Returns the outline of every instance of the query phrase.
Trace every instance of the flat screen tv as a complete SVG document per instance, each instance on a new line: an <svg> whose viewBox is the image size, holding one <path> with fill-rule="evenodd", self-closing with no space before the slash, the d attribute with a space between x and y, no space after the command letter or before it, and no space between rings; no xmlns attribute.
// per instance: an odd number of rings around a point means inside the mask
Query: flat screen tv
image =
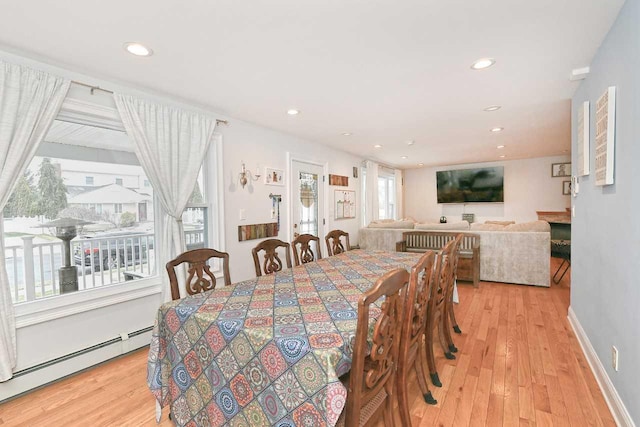
<svg viewBox="0 0 640 427"><path fill-rule="evenodd" d="M437 195L438 203L463 203L486 202L504 202L504 190L503 186L504 176L504 167L492 167L468 169L439 171L436 172L437 184Z"/></svg>

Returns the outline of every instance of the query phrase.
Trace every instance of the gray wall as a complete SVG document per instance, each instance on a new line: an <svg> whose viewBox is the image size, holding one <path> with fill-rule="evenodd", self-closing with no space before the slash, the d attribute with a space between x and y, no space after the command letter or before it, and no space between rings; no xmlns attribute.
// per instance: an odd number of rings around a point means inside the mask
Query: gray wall
<svg viewBox="0 0 640 427"><path fill-rule="evenodd" d="M640 99L640 0L627 0L616 21L591 63L591 74L583 81L573 97L573 153L577 153L575 134L577 108L583 101L590 100L590 147L591 175L580 178L579 194L574 200L576 214L572 226L572 265L571 306L631 416L636 422L640 422L640 224ZM602 187L595 186L594 165L595 135L595 103L608 86L616 86L615 184ZM619 349L619 371L615 372L611 366L611 345Z"/></svg>

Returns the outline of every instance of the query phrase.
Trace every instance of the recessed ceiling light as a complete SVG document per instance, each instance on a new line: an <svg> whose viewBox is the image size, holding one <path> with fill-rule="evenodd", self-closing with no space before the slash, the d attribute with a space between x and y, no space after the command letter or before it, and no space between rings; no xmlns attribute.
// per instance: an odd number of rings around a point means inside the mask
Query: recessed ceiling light
<svg viewBox="0 0 640 427"><path fill-rule="evenodd" d="M345 132L341 134L344 136L350 136L353 134L349 132Z"/></svg>
<svg viewBox="0 0 640 427"><path fill-rule="evenodd" d="M505 145L499 145L495 148L500 149L506 148L505 147Z"/></svg>
<svg viewBox="0 0 640 427"><path fill-rule="evenodd" d="M494 132L494 133L503 131L505 129L502 127L495 127L489 130L492 132Z"/></svg>
<svg viewBox="0 0 640 427"><path fill-rule="evenodd" d="M382 145L378 144L374 145L374 148L382 148Z"/></svg>
<svg viewBox="0 0 640 427"><path fill-rule="evenodd" d="M139 43L133 42L129 42L124 44L124 48L130 53L137 56L147 57L153 55L153 50Z"/></svg>
<svg viewBox="0 0 640 427"><path fill-rule="evenodd" d="M411 146L415 144L415 141L411 140L410 140L405 143L409 146Z"/></svg>
<svg viewBox="0 0 640 427"><path fill-rule="evenodd" d="M418 163L419 168L420 167L423 167L424 165L424 163Z"/></svg>
<svg viewBox="0 0 640 427"><path fill-rule="evenodd" d="M494 105L483 109L485 110L483 111L490 112L491 112L499 110L501 107L502 106Z"/></svg>
<svg viewBox="0 0 640 427"><path fill-rule="evenodd" d="M288 111L287 109L287 114L290 115L297 115L301 112L299 110L295 109L289 109Z"/></svg>
<svg viewBox="0 0 640 427"><path fill-rule="evenodd" d="M476 70L480 70L485 69L495 64L495 59L491 58L483 58L476 60L471 66L472 69Z"/></svg>
<svg viewBox="0 0 640 427"><path fill-rule="evenodd" d="M503 155L498 156L501 158L505 158L507 156Z"/></svg>
<svg viewBox="0 0 640 427"><path fill-rule="evenodd" d="M402 159L406 159L409 157L407 156L401 156Z"/></svg>

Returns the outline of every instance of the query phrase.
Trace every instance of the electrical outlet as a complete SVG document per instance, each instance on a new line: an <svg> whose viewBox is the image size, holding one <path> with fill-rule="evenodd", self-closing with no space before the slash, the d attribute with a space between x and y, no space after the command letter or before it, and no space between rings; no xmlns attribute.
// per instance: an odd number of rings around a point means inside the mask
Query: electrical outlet
<svg viewBox="0 0 640 427"><path fill-rule="evenodd" d="M613 369L617 372L619 369L619 358L618 349L614 346L612 346L612 365Z"/></svg>

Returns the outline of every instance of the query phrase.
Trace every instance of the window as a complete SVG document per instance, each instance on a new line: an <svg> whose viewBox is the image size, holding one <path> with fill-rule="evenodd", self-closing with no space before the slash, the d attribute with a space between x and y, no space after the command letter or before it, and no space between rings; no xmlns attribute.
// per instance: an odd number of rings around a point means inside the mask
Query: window
<svg viewBox="0 0 640 427"><path fill-rule="evenodd" d="M393 173L391 174L385 172L381 169L379 172L378 181L378 201L379 219L395 219L396 213L395 204L396 206L396 194L395 177Z"/></svg>
<svg viewBox="0 0 640 427"><path fill-rule="evenodd" d="M222 157L221 152L222 144L220 135L214 134L209 150L199 172L197 181L182 217L184 229L184 235L187 250L208 247L224 251L224 247L222 216L223 209L222 200ZM218 275L221 271L220 263L216 260L211 260L212 271Z"/></svg>
<svg viewBox="0 0 640 427"><path fill-rule="evenodd" d="M199 172L197 181L186 208L182 216L186 248L189 250L208 247L208 207L206 194L206 190L203 167L201 167Z"/></svg>
<svg viewBox="0 0 640 427"><path fill-rule="evenodd" d="M121 178L116 178L115 181L116 184L122 186L123 184L123 179Z"/></svg>
<svg viewBox="0 0 640 427"><path fill-rule="evenodd" d="M150 187L150 183L149 180L145 179L144 182L144 187Z"/></svg>
<svg viewBox="0 0 640 427"><path fill-rule="evenodd" d="M55 120L3 211L5 259L13 301L17 304L61 295L58 271L64 263L64 243L55 237L56 229L38 226L44 222L66 217L88 223L77 228L77 235L70 243L70 263L77 268L77 285L79 291L111 285L124 284L131 280L154 276L156 269L154 246L155 240L153 188L139 191L107 184L116 182L124 176L136 177L137 182L144 182L147 178L135 155L132 144L125 133L108 126L91 126L78 122Z"/></svg>

